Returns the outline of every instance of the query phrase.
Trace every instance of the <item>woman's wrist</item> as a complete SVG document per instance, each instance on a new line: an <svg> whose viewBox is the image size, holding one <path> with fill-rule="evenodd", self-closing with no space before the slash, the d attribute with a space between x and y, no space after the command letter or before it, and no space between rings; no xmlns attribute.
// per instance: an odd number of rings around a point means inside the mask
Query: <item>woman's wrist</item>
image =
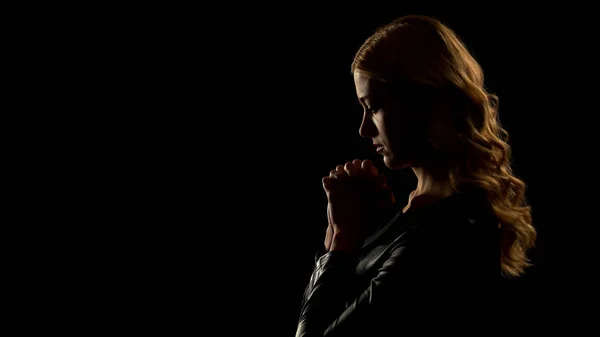
<svg viewBox="0 0 600 337"><path fill-rule="evenodd" d="M357 251L360 247L362 242L358 233L342 232L335 232L333 235L329 251L336 251L353 252Z"/></svg>

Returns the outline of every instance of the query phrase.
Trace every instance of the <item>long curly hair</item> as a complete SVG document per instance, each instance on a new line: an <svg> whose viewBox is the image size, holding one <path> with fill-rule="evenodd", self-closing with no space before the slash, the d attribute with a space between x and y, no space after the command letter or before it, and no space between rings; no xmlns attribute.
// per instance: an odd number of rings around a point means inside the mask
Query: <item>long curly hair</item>
<svg viewBox="0 0 600 337"><path fill-rule="evenodd" d="M505 276L514 277L522 275L530 263L526 252L535 245L536 231L532 224L531 209L525 198L526 183L514 175L511 166L511 148L508 142L508 133L501 125L498 114L498 97L485 89L483 70L454 32L435 18L417 15L402 17L377 29L364 43L356 54L351 67L352 72L359 71L382 82L390 84L406 83L435 92L444 99L445 105L451 107L445 117L454 128L440 128L429 135L428 141L433 150L447 158L450 166L449 179L456 191L476 190L484 191L493 212L499 222L501 237L500 245L501 271Z"/></svg>

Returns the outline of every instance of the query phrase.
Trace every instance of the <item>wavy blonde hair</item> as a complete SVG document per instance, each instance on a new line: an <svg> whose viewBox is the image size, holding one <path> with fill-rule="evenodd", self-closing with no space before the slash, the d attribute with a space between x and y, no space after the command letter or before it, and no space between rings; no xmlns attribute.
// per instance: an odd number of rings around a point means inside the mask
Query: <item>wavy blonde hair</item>
<svg viewBox="0 0 600 337"><path fill-rule="evenodd" d="M429 141L433 149L449 158L451 183L457 191L476 190L484 191L501 230L500 253L502 274L511 277L521 276L530 263L526 252L535 245L536 231L532 225L531 209L525 198L526 184L514 175L511 166L511 148L508 143L508 133L501 125L498 114L498 97L485 89L483 70L454 32L438 20L427 16L412 15L403 17L377 29L365 42L357 52L351 67L352 72L358 71L388 84L409 83L416 87L432 89L440 97L444 97L451 113L446 116L453 125L453 129L445 128L430 136Z"/></svg>

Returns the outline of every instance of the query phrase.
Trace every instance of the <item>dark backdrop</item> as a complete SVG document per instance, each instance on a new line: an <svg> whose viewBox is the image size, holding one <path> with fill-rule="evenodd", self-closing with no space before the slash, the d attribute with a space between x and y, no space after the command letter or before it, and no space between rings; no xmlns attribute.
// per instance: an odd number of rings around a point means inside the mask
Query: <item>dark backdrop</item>
<svg viewBox="0 0 600 337"><path fill-rule="evenodd" d="M256 183L263 188L253 190L254 197L267 201L259 212L271 231L282 238L271 241L271 247L277 255L269 254L267 259L277 267L265 272L274 280L270 291L278 294L277 306L282 325L293 327L297 318L299 301L313 266L314 251L322 242L326 222L325 211L326 203L320 179L337 165L356 158L370 158L379 169L389 176L399 202L406 202L407 195L416 185L412 171L390 172L382 163L381 157L374 152L370 140L357 135L363 110L357 102L349 67L354 54L360 45L376 27L410 11L353 11L345 15L316 15L312 13L296 22L287 21L280 30L280 38L273 37L285 52L276 59L285 66L275 73L278 90L271 88L257 100L273 109L273 115L264 119L272 122L263 133L266 145L264 155L269 164L267 177L271 176L275 184ZM510 134L515 174L528 183L528 199L534 211L535 226L540 233L537 249L532 255L536 266L514 285L528 288L530 295L539 285L543 264L542 255L545 221L544 195L535 187L542 182L541 176L532 174L536 158L535 147L542 136L536 124L547 112L539 108L539 100L530 98L532 89L543 85L541 75L543 68L539 61L547 51L544 41L534 38L536 28L522 22L517 16L500 16L452 15L432 11L435 16L453 28L464 41L484 69L488 89L499 96L501 120ZM296 29L291 39L281 37L286 29L298 28L309 23L310 29Z"/></svg>
<svg viewBox="0 0 600 337"><path fill-rule="evenodd" d="M456 14L439 9L364 5L335 9L309 5L265 6L232 4L224 10L151 7L112 11L110 16L101 16L78 41L85 41L92 47L78 51L96 86L77 88L86 107L84 115L94 118L81 133L97 131L81 153L93 155L91 164L76 166L90 185L94 199L75 198L82 218L99 222L79 249L92 251L94 257L77 266L91 266L96 306L107 305L109 316L99 316L104 324L126 321L151 330L205 331L210 324L221 330L216 335L229 335L235 329L247 334L286 336L294 334L302 294L312 269L315 250L322 244L326 223L326 201L320 179L337 165L353 159L371 159L389 178L400 202L406 202L406 195L416 184L412 171L390 172L373 150L370 141L357 135L362 111L356 99L350 68L354 53L376 27L404 14L433 15L454 29L484 68L488 89L500 97L500 118L510 135L515 173L528 184L527 195L539 234L538 247L531 253L535 265L523 278L512 283L521 296L514 304L533 316L524 319L543 328L552 313L570 311L573 307L558 305L559 300L585 297L570 295L578 289L556 280L581 281L572 271L590 270L573 267L588 253L567 259L570 270L561 269L550 277L548 246L560 247L552 262L572 251L567 244L580 241L589 228L578 210L593 209L593 198L582 198L591 189L583 169L590 169L596 152L585 147L594 133L584 132L595 94L585 89L591 73L589 28L592 21L583 20L584 10L559 8L539 10L484 8L453 9ZM91 238L103 238L97 246L90 245Z"/></svg>
<svg viewBox="0 0 600 337"><path fill-rule="evenodd" d="M185 112L199 116L199 120L182 128L191 128L190 139L200 136L209 154L192 149L184 155L199 161L206 170L198 173L201 190L206 186L216 187L216 194L206 195L210 210L219 210L215 218L201 217L197 226L218 228L218 236L197 236L188 247L211 245L207 255L199 255L200 265L188 255L189 268L201 268L209 288L200 290L206 296L218 295L217 306L228 316L236 317L249 326L266 329L270 335L286 336L294 333L301 297L313 266L314 252L322 244L326 221L326 201L320 179L337 165L356 158L370 158L379 169L387 174L400 202L404 202L416 182L411 171L391 172L382 165L381 157L373 152L371 140L361 138L358 133L362 111L356 99L350 67L355 51L376 27L398 16L414 12L409 10L375 9L358 9L345 12L325 11L299 7L238 22L233 28L221 28L208 31L208 43L204 40L197 41L201 57L206 54L219 59L218 66L198 60L197 96L200 109ZM540 107L538 96L548 79L544 58L551 46L536 34L537 26L545 20L541 16L529 22L517 15L507 16L452 15L439 11L417 11L438 17L458 33L484 68L489 90L499 95L501 120L510 133L514 154L515 173L529 184L527 195L534 210L535 224L541 234L538 247L533 256L536 266L515 285L529 289L530 299L541 282L543 238L551 209L544 205L545 194L537 188L543 181L541 174L532 174L540 153L535 150L545 132L539 121L549 112ZM214 293L213 282L225 288L225 293ZM203 269L207 260L217 265L216 269ZM537 304L528 301L518 305L537 308ZM209 80L202 76L204 71L217 75ZM183 241L174 234L174 242ZM189 254L198 254L191 247Z"/></svg>

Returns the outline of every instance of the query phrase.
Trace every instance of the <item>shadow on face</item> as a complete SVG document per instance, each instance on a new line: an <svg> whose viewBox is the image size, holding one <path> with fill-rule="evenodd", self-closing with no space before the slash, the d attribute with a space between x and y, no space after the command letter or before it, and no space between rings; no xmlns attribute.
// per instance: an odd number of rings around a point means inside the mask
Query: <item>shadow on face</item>
<svg viewBox="0 0 600 337"><path fill-rule="evenodd" d="M371 139L373 143L383 145L378 151L382 156L386 166L391 169L401 169L415 165L419 161L425 160L428 155L430 148L428 140L430 133L434 129L447 127L432 119L441 112L432 110L440 105L433 104L433 97L429 91L408 84L396 85L388 84L376 79L361 71L354 71L354 79L357 97L363 108L363 118L358 132L362 137Z"/></svg>

